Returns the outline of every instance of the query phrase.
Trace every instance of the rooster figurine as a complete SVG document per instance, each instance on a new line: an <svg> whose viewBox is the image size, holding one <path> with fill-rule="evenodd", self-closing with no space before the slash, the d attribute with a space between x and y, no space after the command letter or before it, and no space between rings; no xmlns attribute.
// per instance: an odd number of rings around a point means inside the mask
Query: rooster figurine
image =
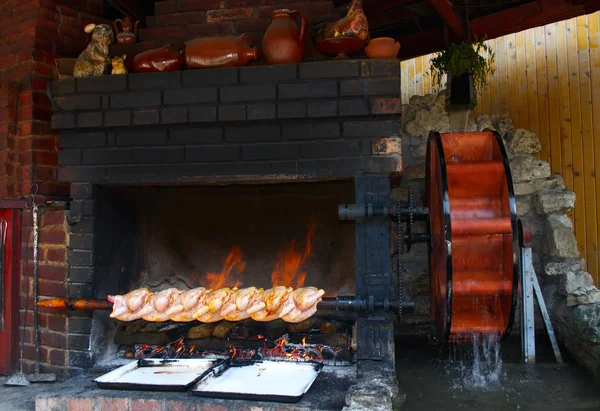
<svg viewBox="0 0 600 411"><path fill-rule="evenodd" d="M314 27L313 34L313 38L319 40L324 40L333 38L352 37L358 38L365 41L369 38L369 32L367 19L362 6L362 0L353 0L345 17L333 23L319 22Z"/></svg>

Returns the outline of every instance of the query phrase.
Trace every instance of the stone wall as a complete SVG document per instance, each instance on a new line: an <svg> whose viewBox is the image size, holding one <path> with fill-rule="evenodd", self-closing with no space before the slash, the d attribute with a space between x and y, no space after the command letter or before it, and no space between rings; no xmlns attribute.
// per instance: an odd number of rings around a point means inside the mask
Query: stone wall
<svg viewBox="0 0 600 411"><path fill-rule="evenodd" d="M549 164L533 156L542 149L535 133L520 129L515 129L510 119L505 117L493 118L487 115L482 115L468 122L467 131L497 130L503 138L509 157L514 187L518 216L530 219L533 227L533 250L534 264L554 326L561 340L573 356L600 378L600 291L593 285L592 278L585 270L585 262L579 255L571 221L565 214L574 207L575 194L566 188L561 175L551 175ZM424 189L426 142L430 131L448 132L453 131L453 121L444 108L445 98L441 92L440 95L413 96L403 107L403 159L405 172L403 182L392 193L398 198L407 198L408 186L412 186L414 200L418 206ZM404 273L409 293L417 305L416 315L405 320L414 323L429 321L429 278L426 258L427 250L424 245L416 245L404 258ZM543 328L542 320L537 318L536 327ZM417 227L420 233L426 227Z"/></svg>

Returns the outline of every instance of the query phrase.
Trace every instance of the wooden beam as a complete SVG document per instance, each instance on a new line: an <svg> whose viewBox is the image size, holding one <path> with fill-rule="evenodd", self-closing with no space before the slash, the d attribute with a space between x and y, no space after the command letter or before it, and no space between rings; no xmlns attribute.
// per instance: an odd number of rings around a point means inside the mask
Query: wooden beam
<svg viewBox="0 0 600 411"><path fill-rule="evenodd" d="M376 14L382 13L395 8L409 3L414 2L414 0L393 0L389 1L367 1L363 3L363 8L366 15L370 17Z"/></svg>
<svg viewBox="0 0 600 411"><path fill-rule="evenodd" d="M529 3L499 12L476 18L471 21L472 34L480 38L485 36L489 39L500 37L504 35L540 26L586 14L585 8L581 5L574 5L563 0L542 0L538 2ZM442 50L445 46L443 28L437 28L430 31L404 35L397 38L401 45L398 58L405 59Z"/></svg>
<svg viewBox="0 0 600 411"><path fill-rule="evenodd" d="M462 40L466 39L466 31L463 22L457 14L456 14L448 0L428 0L429 3L440 16L444 22L449 28L453 36L457 40Z"/></svg>

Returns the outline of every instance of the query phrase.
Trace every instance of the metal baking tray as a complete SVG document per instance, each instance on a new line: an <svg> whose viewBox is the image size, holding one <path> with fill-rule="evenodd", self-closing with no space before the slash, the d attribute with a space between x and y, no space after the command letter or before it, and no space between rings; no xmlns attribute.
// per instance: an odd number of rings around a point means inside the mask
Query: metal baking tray
<svg viewBox="0 0 600 411"><path fill-rule="evenodd" d="M271 401L291 403L297 403L310 388L324 365L312 362L227 360L222 364L216 366L210 371L204 375L192 390L193 395L217 398Z"/></svg>
<svg viewBox="0 0 600 411"><path fill-rule="evenodd" d="M127 364L99 377L94 380L100 388L145 390L162 391L185 391L193 384L209 372L215 366L219 365L224 360L208 359L141 359Z"/></svg>

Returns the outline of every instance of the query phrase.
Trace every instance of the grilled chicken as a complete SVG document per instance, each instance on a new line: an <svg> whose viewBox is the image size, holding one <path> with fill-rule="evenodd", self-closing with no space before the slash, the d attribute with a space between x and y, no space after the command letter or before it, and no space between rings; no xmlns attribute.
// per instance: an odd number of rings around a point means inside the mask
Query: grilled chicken
<svg viewBox="0 0 600 411"><path fill-rule="evenodd" d="M293 308L281 316L284 321L292 323L299 323L309 318L317 312L317 304L321 301L321 297L325 292L324 290L320 290L314 287L306 287L304 288L300 288L290 293L288 300L288 304ZM290 300L293 303L289 303Z"/></svg>
<svg viewBox="0 0 600 411"><path fill-rule="evenodd" d="M237 291L233 296L229 304L235 305L235 310L224 315L224 318L229 321L238 321L249 318L251 314L263 309L266 305L261 298L264 292L263 288L259 289L255 287L248 287Z"/></svg>
<svg viewBox="0 0 600 411"><path fill-rule="evenodd" d="M166 313L172 321L181 322L187 322L194 321L195 315L199 316L206 313L209 309L205 302L205 298L209 291L202 287L198 287L184 292L180 294L174 303L166 312Z"/></svg>
<svg viewBox="0 0 600 411"><path fill-rule="evenodd" d="M200 321L206 323L214 322L222 320L225 314L227 314L235 310L235 303L232 308L229 303L232 295L238 289L220 288L209 293L206 297L206 303L209 310L201 315L196 315L195 318Z"/></svg>
<svg viewBox="0 0 600 411"><path fill-rule="evenodd" d="M110 316L122 321L132 321L141 318L152 310L152 308L149 303L152 293L148 288L140 288L123 295L108 296L109 301L111 301L117 306L113 305L113 311Z"/></svg>
<svg viewBox="0 0 600 411"><path fill-rule="evenodd" d="M279 286L267 290L251 287L240 289L227 287L214 290L207 290L202 287L189 290L183 292L173 288L154 293L146 289L138 289L124 295L117 295L108 297L113 304L113 311L110 316L122 321L131 321L141 318L147 321L156 322L170 321L185 322L196 320L206 323L215 322L224 319L231 321L239 321L250 317L254 320L263 322L276 320L280 318L288 322L301 322L315 314L317 306L325 292L314 287L305 287L294 290L290 287Z"/></svg>
<svg viewBox="0 0 600 411"><path fill-rule="evenodd" d="M266 306L250 315L251 318L256 321L264 322L276 320L280 317L278 311L289 294L293 289L290 287L278 286L264 291L262 300Z"/></svg>
<svg viewBox="0 0 600 411"><path fill-rule="evenodd" d="M143 320L154 322L163 322L169 320L169 316L167 313L168 308L175 303L181 291L174 288L169 288L153 295L150 301L152 308L148 313L142 316Z"/></svg>

